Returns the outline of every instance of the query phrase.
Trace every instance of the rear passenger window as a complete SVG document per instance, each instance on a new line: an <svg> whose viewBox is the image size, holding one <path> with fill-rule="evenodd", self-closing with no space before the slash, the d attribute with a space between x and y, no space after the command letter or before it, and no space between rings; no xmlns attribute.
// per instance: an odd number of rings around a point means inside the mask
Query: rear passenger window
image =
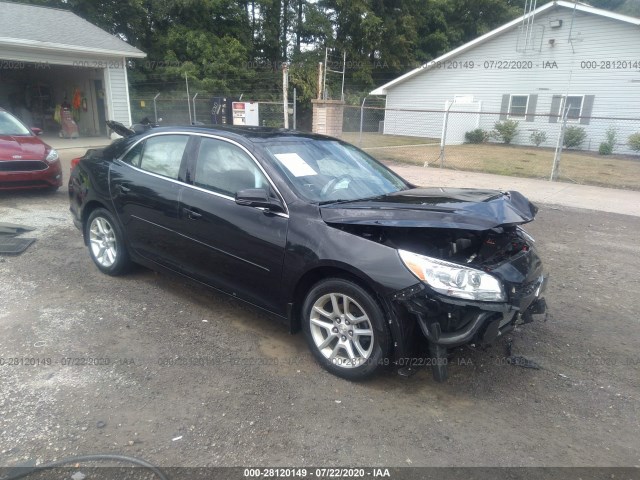
<svg viewBox="0 0 640 480"><path fill-rule="evenodd" d="M141 154L143 148L144 142L139 142L123 157L123 161L136 167L140 167Z"/></svg>
<svg viewBox="0 0 640 480"><path fill-rule="evenodd" d="M265 177L253 159L242 149L228 142L209 138L202 138L198 154L194 178L194 185L222 194L234 197L237 191L252 188L268 188L268 183Z"/></svg>
<svg viewBox="0 0 640 480"><path fill-rule="evenodd" d="M182 159L189 137L185 135L159 135L147 139L145 143L139 163L139 168L160 175L173 179L178 179Z"/></svg>

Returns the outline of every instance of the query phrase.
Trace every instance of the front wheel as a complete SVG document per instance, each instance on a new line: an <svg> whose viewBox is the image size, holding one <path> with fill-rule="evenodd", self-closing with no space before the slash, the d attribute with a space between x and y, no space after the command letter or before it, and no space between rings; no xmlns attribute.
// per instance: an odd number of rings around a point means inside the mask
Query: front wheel
<svg viewBox="0 0 640 480"><path fill-rule="evenodd" d="M90 256L98 268L104 273L115 276L126 272L130 268L131 262L124 241L123 235L112 214L104 208L96 208L90 215L85 225L86 232L85 233L89 248Z"/></svg>
<svg viewBox="0 0 640 480"><path fill-rule="evenodd" d="M314 286L308 294L302 308L304 333L313 355L326 370L338 376L352 380L359 380L371 376L381 367L388 364L391 341L390 333L385 323L383 311L373 297L359 285L347 280L335 278L323 280Z"/></svg>

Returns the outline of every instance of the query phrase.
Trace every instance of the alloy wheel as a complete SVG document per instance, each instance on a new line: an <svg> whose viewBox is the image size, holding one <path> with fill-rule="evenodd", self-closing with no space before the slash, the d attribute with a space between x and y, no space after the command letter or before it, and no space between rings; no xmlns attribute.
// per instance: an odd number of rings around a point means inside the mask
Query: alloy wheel
<svg viewBox="0 0 640 480"><path fill-rule="evenodd" d="M97 263L103 267L108 268L112 266L115 262L117 257L117 246L116 235L112 225L103 217L95 217L91 223L89 233L90 248Z"/></svg>
<svg viewBox="0 0 640 480"><path fill-rule="evenodd" d="M345 368L354 368L362 365L368 361L373 351L374 343L374 334L371 322L365 310L350 296L338 293L329 293L318 298L313 305L310 316L310 329L312 338L316 346L323 356L337 366Z"/></svg>

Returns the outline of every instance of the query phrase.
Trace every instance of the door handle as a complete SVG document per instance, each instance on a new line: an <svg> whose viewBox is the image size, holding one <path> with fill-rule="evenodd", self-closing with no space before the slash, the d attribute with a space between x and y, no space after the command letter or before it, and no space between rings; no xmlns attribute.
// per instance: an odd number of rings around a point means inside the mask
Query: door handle
<svg viewBox="0 0 640 480"><path fill-rule="evenodd" d="M118 187L120 191L124 194L128 193L132 190L130 188L125 186L122 184L121 183Z"/></svg>
<svg viewBox="0 0 640 480"><path fill-rule="evenodd" d="M183 208L183 211L188 215L186 216L190 219L197 219L202 217L202 214L200 213L196 210L188 208Z"/></svg>

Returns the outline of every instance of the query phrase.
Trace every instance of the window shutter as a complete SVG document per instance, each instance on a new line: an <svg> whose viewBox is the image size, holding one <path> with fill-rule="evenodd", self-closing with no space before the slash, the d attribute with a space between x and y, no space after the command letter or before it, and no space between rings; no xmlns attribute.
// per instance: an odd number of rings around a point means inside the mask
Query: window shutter
<svg viewBox="0 0 640 480"><path fill-rule="evenodd" d="M502 104L501 104L499 120L504 120L507 118L510 100L510 95L505 93L502 97Z"/></svg>
<svg viewBox="0 0 640 480"><path fill-rule="evenodd" d="M562 99L562 95L554 95L552 98L550 114L549 119L549 123L558 123Z"/></svg>
<svg viewBox="0 0 640 480"><path fill-rule="evenodd" d="M589 124L592 113L594 101L594 95L587 95L584 97L581 115L580 124Z"/></svg>
<svg viewBox="0 0 640 480"><path fill-rule="evenodd" d="M526 121L529 122L533 122L535 121L535 117L537 102L538 95L536 94L530 94L529 97L526 115Z"/></svg>

